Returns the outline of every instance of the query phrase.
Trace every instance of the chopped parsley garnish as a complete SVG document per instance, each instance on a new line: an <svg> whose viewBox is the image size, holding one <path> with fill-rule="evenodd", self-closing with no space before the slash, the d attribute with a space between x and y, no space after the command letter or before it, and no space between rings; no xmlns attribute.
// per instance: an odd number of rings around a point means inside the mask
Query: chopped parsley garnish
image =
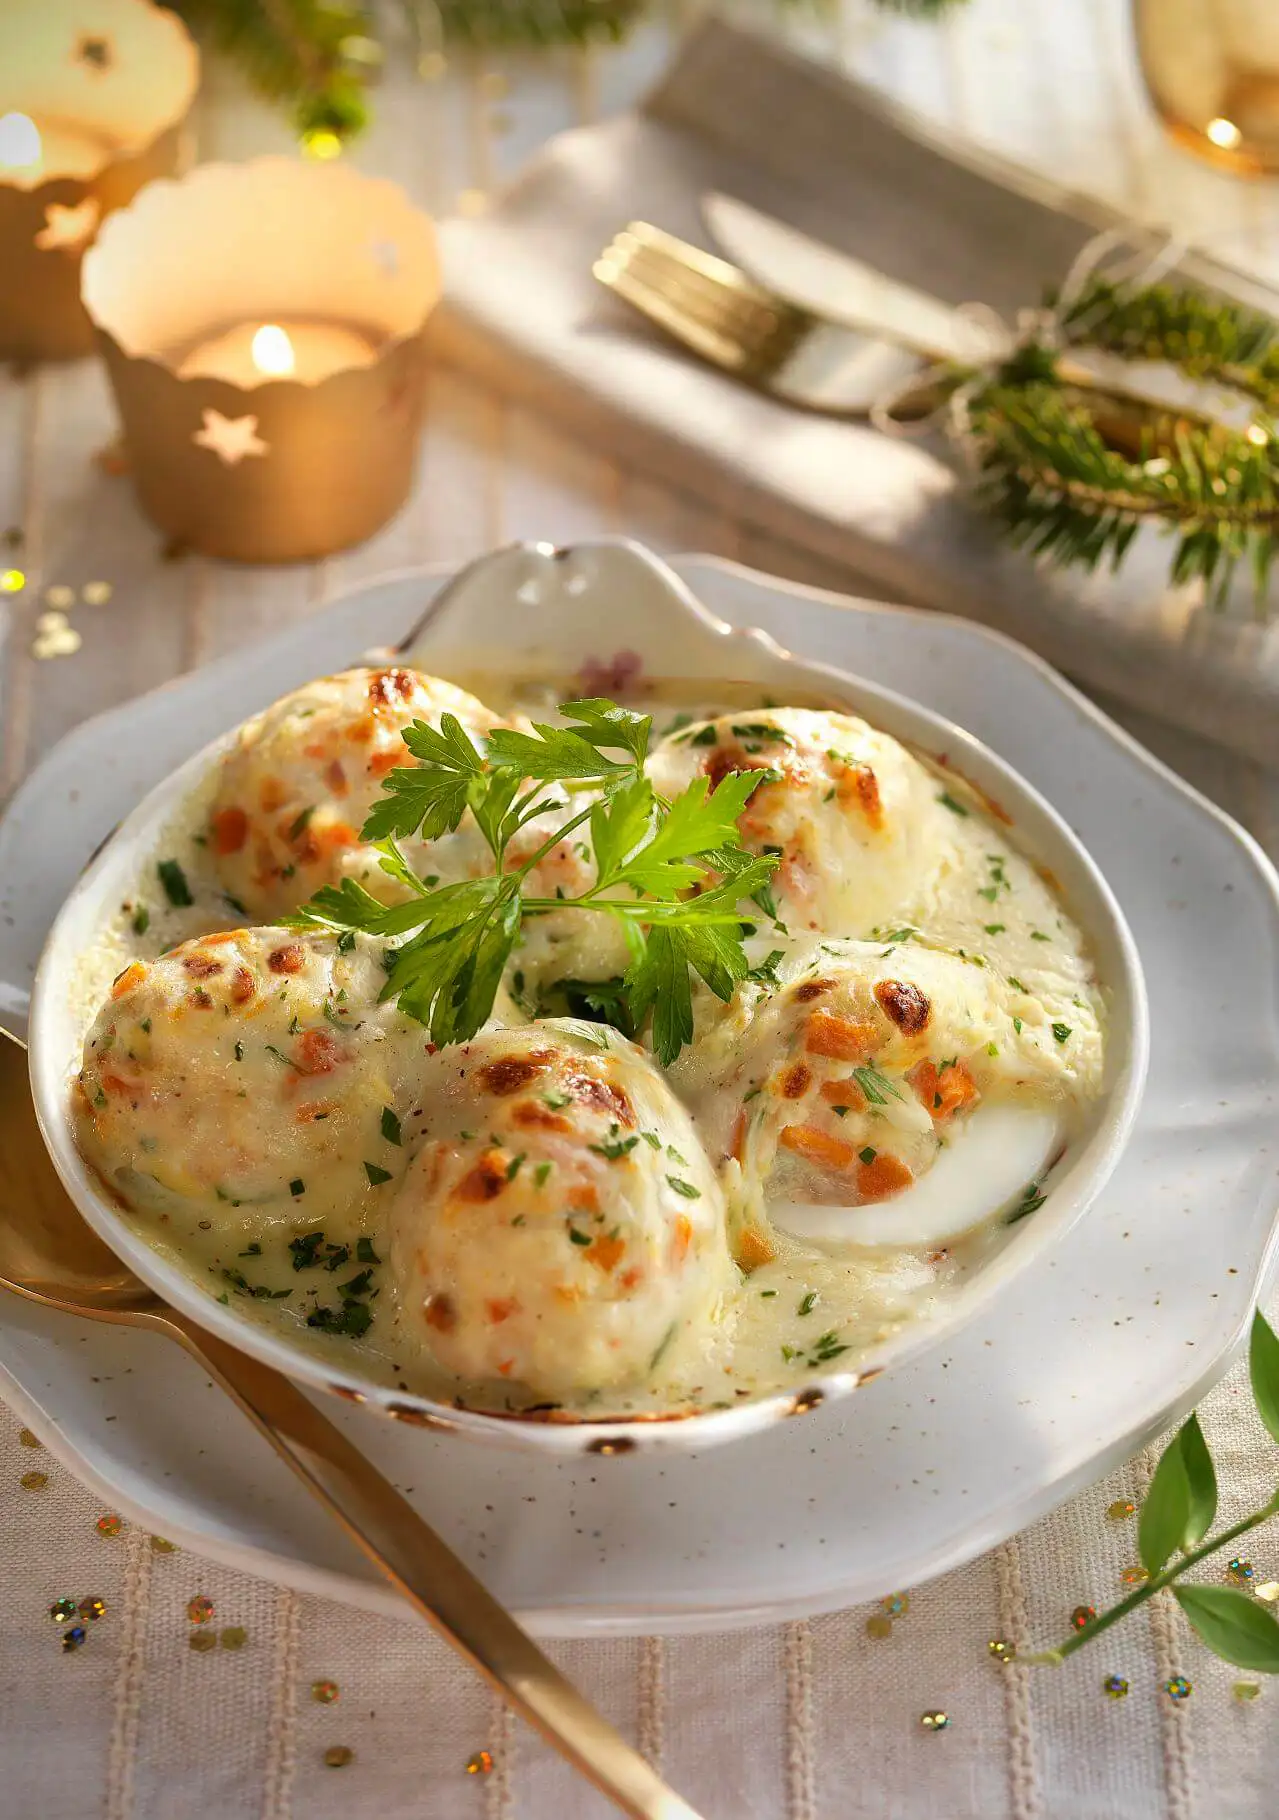
<svg viewBox="0 0 1279 1820"><path fill-rule="evenodd" d="M591 1237L570 1225L568 1235L571 1242L577 1246L586 1247L592 1243Z"/></svg>
<svg viewBox="0 0 1279 1820"><path fill-rule="evenodd" d="M289 1243L289 1249L292 1255L294 1269L299 1270L317 1265L320 1261L317 1254L325 1241L323 1231L316 1231L292 1239Z"/></svg>
<svg viewBox="0 0 1279 1820"><path fill-rule="evenodd" d="M242 1042L237 1040L234 1044L234 1058L236 1062L242 1062L244 1055L244 1047Z"/></svg>
<svg viewBox="0 0 1279 1820"><path fill-rule="evenodd" d="M818 1292L809 1290L800 1301L797 1311L800 1317L806 1316L812 1312L818 1301Z"/></svg>
<svg viewBox="0 0 1279 1820"><path fill-rule="evenodd" d="M345 1297L357 1297L365 1295L369 1292L372 1284L372 1270L367 1268L339 1287L339 1293Z"/></svg>
<svg viewBox="0 0 1279 1820"><path fill-rule="evenodd" d="M544 1187L552 1168L552 1164L548 1161L540 1162L534 1171L534 1181L538 1188Z"/></svg>
<svg viewBox="0 0 1279 1820"><path fill-rule="evenodd" d="M1052 939L1049 935L1037 930L1030 931L1030 939L1042 943L1048 943Z"/></svg>
<svg viewBox="0 0 1279 1820"><path fill-rule="evenodd" d="M384 1107L381 1116L381 1132L384 1139L395 1146L400 1146L402 1142L401 1126L398 1118L392 1107Z"/></svg>
<svg viewBox="0 0 1279 1820"><path fill-rule="evenodd" d="M262 1251L261 1242L251 1242L247 1248L238 1254L241 1257L260 1256Z"/></svg>
<svg viewBox="0 0 1279 1820"><path fill-rule="evenodd" d="M357 1260L362 1263L369 1264L376 1264L381 1261L376 1253L371 1239L365 1236L361 1236L357 1239L356 1252Z"/></svg>
<svg viewBox="0 0 1279 1820"><path fill-rule="evenodd" d="M637 1134L625 1139L610 1138L598 1143L589 1144L588 1149L593 1153L601 1156L610 1161L620 1160L634 1150L640 1141Z"/></svg>
<svg viewBox="0 0 1279 1820"><path fill-rule="evenodd" d="M295 841L304 833L315 812L315 805L311 805L304 808L296 817L288 828L287 837L290 841Z"/></svg>
<svg viewBox="0 0 1279 1820"><path fill-rule="evenodd" d="M864 1164L868 1165L874 1162L877 1156L877 1152L875 1147L867 1146L858 1152L860 1161Z"/></svg>
<svg viewBox="0 0 1279 1820"><path fill-rule="evenodd" d="M1022 1019L1018 1017L1014 1017L1012 1021L1015 1032L1020 1035L1023 1028L1023 1023Z"/></svg>
<svg viewBox="0 0 1279 1820"><path fill-rule="evenodd" d="M1072 1028L1060 1022L1054 1022L1051 1027L1053 1036L1058 1044L1064 1044L1072 1034Z"/></svg>
<svg viewBox="0 0 1279 1820"><path fill-rule="evenodd" d="M370 1185L375 1186L381 1185L392 1179L392 1173L366 1160L363 1165Z"/></svg>
<svg viewBox="0 0 1279 1820"><path fill-rule="evenodd" d="M1020 979L1014 976L1008 975L1008 982L1014 989L1024 994L1028 994L1028 989Z"/></svg>
<svg viewBox="0 0 1279 1820"><path fill-rule="evenodd" d="M326 1332L347 1337L362 1337L372 1324L372 1312L366 1303L353 1299L344 1302L340 1311L327 1306L318 1306L307 1318L307 1326Z"/></svg>
<svg viewBox="0 0 1279 1820"><path fill-rule="evenodd" d="M778 1291L774 1288L770 1288L759 1292L761 1299L770 1299L774 1298L778 1295Z"/></svg>
<svg viewBox="0 0 1279 1820"><path fill-rule="evenodd" d="M1046 1197L1040 1190L1038 1182L1031 1182L1026 1188L1019 1203L1005 1218L1004 1225L1010 1225L1016 1223L1035 1211L1044 1204Z"/></svg>
<svg viewBox="0 0 1279 1820"><path fill-rule="evenodd" d="M978 895L988 902L994 903L998 896L998 887L994 885L978 888Z"/></svg>
<svg viewBox="0 0 1279 1820"><path fill-rule="evenodd" d="M134 933L140 936L146 933L150 924L150 913L148 907L144 904L139 904L134 910L131 920L131 926Z"/></svg>
<svg viewBox="0 0 1279 1820"><path fill-rule="evenodd" d="M1002 923L993 923L984 925L984 932L993 936L1005 932L1007 926Z"/></svg>
<svg viewBox="0 0 1279 1820"><path fill-rule="evenodd" d="M656 1131L644 1130L639 1134L648 1145L655 1150L661 1150L661 1140L660 1136Z"/></svg>
<svg viewBox="0 0 1279 1820"><path fill-rule="evenodd" d="M885 1106L891 1098L900 1099L904 1097L900 1089L879 1070L870 1064L853 1068L852 1076L868 1103L875 1106Z"/></svg>
<svg viewBox="0 0 1279 1820"><path fill-rule="evenodd" d="M356 939L354 931L348 929L343 931L338 937L336 946L339 952L348 953L354 948Z"/></svg>
<svg viewBox="0 0 1279 1820"><path fill-rule="evenodd" d="M289 1185L289 1189L292 1196L297 1197L305 1193L305 1184L303 1178L294 1178Z"/></svg>
<svg viewBox="0 0 1279 1820"><path fill-rule="evenodd" d="M672 1189L686 1199L697 1199L701 1198L700 1190L690 1183L680 1178L668 1174L666 1180Z"/></svg>
<svg viewBox="0 0 1279 1820"><path fill-rule="evenodd" d="M683 743L698 747L707 747L716 745L718 737L716 728L713 723L708 723L688 736Z"/></svg>
<svg viewBox="0 0 1279 1820"><path fill-rule="evenodd" d="M549 1109L554 1111L563 1109L572 1103L571 1096L558 1090L552 1090L541 1096L544 1104Z"/></svg>
<svg viewBox="0 0 1279 1820"><path fill-rule="evenodd" d="M750 969L746 977L752 981L780 986L781 982L777 973L777 965L784 957L784 950L772 950L761 963Z"/></svg>
<svg viewBox="0 0 1279 1820"><path fill-rule="evenodd" d="M938 795L937 800L950 811L960 817L969 817L970 811L966 806L958 801L947 791L944 791Z"/></svg>
<svg viewBox="0 0 1279 1820"><path fill-rule="evenodd" d="M194 899L183 869L176 860L166 859L157 864L156 870L169 903L174 907L186 907L193 904Z"/></svg>
<svg viewBox="0 0 1279 1820"><path fill-rule="evenodd" d="M267 1052L286 1067L293 1068L293 1061L276 1046L268 1043L265 1046Z"/></svg>
<svg viewBox="0 0 1279 1820"><path fill-rule="evenodd" d="M146 1034L150 1035L152 1027L152 1021L149 1017L140 1021L139 1028Z"/></svg>
<svg viewBox="0 0 1279 1820"><path fill-rule="evenodd" d="M506 1179L509 1183L514 1180L525 1160L526 1153L521 1152L514 1156L508 1164L506 1170Z"/></svg>

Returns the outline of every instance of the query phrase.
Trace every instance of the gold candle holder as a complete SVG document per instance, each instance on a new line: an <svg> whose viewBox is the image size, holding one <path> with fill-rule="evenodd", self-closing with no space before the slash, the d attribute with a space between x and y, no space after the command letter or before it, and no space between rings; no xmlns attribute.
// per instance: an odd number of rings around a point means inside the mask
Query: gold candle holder
<svg viewBox="0 0 1279 1820"><path fill-rule="evenodd" d="M111 220L83 266L83 298L99 335L120 415L128 462L142 507L170 540L214 556L258 563L313 559L367 538L399 508L411 487L421 416L424 326L441 288L434 227L394 184L361 176L347 166L269 157L238 165L204 164L183 180L157 183Z"/></svg>
<svg viewBox="0 0 1279 1820"><path fill-rule="evenodd" d="M94 333L80 302L80 260L106 214L127 204L143 185L176 169L180 147L179 127L195 96L200 68L194 46L177 16L144 0L4 0L0 5L0 357L23 360L72 357L92 351Z"/></svg>
<svg viewBox="0 0 1279 1820"><path fill-rule="evenodd" d="M1279 172L1279 0L1133 0L1134 27L1142 71L1148 92L1165 127L1178 142L1217 165L1247 176Z"/></svg>

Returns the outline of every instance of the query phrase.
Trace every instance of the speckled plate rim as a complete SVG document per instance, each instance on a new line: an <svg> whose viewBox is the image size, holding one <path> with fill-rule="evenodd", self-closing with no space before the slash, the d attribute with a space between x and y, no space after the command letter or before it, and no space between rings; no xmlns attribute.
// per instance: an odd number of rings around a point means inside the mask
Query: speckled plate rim
<svg viewBox="0 0 1279 1820"><path fill-rule="evenodd" d="M544 662L554 675L573 675L610 608L626 625L626 641L650 671L715 687L726 679L792 694L829 693L897 737L946 761L1010 813L1019 848L1052 869L1091 940L1111 1002L1107 1090L1046 1181L1047 1205L940 1302L935 1316L903 1328L862 1355L855 1368L819 1373L727 1408L624 1420L528 1421L467 1409L392 1387L296 1343L213 1294L153 1247L107 1195L76 1149L67 1114L67 1083L79 1059L83 1028L66 991L76 965L113 909L132 890L138 864L234 734L230 729L153 788L111 834L76 881L55 920L35 975L29 1035L31 1080L44 1139L68 1193L96 1231L161 1297L228 1342L309 1385L403 1422L499 1446L562 1454L685 1451L743 1439L779 1421L845 1399L880 1375L948 1339L1063 1236L1095 1201L1121 1154L1140 1104L1148 1053L1146 992L1135 944L1114 895L1092 858L1056 810L1007 763L954 721L868 679L795 655L759 629L732 627L709 611L668 566L639 544L613 538L561 548L517 543L474 560L439 592L399 647L406 658L462 678ZM507 629L500 664L486 655Z"/></svg>
<svg viewBox="0 0 1279 1820"><path fill-rule="evenodd" d="M1150 1367L1140 1388L1100 1391L1084 1425L1074 1385L1048 1379L1035 1387L1033 1411L1038 1432L1053 1437L1048 1458L1025 1444L1024 1424L1005 1407L981 1408L970 1450L976 1470L1002 1468L989 1497L939 1501L923 1512L916 1534L889 1532L882 1548L862 1547L839 1574L826 1556L798 1588L763 1572L750 1584L672 1599L656 1592L660 1567L649 1561L640 1598L593 1595L569 1579L531 1598L509 1583L499 1588L529 1626L555 1637L709 1632L831 1611L954 1568L994 1546L1121 1462L1193 1407L1242 1350L1254 1301L1275 1273L1277 1197L1270 1184L1249 1227L1235 1196L1223 1213L1242 1239L1228 1293L1208 1311L1205 1283L1193 1285L1193 1308L1203 1316L1200 1350L1191 1353L1171 1318L1156 1325L1141 1357ZM838 615L846 613L860 667L893 675L898 657L938 637L949 660L993 661L1023 678L1068 750L1076 736L1122 754L1125 767L1216 844L1228 882L1242 878L1260 900L1266 962L1279 950L1279 879L1253 838L1036 657L1009 639L972 624L789 583L711 556L673 558L689 585L704 588L716 609L730 615L803 620L791 642L840 643ZM183 1461L171 1453L154 1472L141 1498L126 1496L118 1427L102 1431L74 1385L84 1375L83 1324L22 1305L17 1311L33 1340L63 1370L63 1401L53 1394L51 1369L9 1347L0 1363L5 1398L67 1465L128 1515L234 1568L370 1610L405 1615L394 1595L358 1570L337 1573L320 1565L318 1548L265 1547L175 1520L172 1501ZM0 1019L21 1031L35 955L47 918L40 898L56 903L67 883L26 879L22 897L5 898L5 864L39 811L33 790L14 799L0 825L0 946ZM919 1408L944 1399L957 1374L935 1353L850 1406L828 1444L876 1469L888 1431ZM214 729L209 693L232 678L226 661L154 692L127 712L146 712L151 738L176 760L183 740L155 711L180 701L200 740ZM1001 1304L1005 1325L1034 1319L1037 1349L1065 1325L1059 1282L1041 1328L1036 1312L1046 1287L1041 1273L1030 1273ZM1174 920L1150 981L1155 1014L1188 959ZM1094 1352L1099 1384L1113 1386L1125 1367L1121 1331L1107 1320L1098 1327ZM115 712L81 726L59 747L68 770L81 765ZM760 1442L718 1453L698 1470L696 1495L713 1499L717 1461L753 1460ZM985 734L996 746L1018 745L995 695ZM803 1456L824 1452L825 1418L815 1425L787 1425L783 1436L804 1434ZM386 1429L357 1410L337 1411L359 1441ZM335 623L307 622L316 642L329 652L349 634ZM1106 1208L1099 1206L1071 1239L1097 1249ZM279 663L297 629L262 641L263 668ZM935 1423L923 1444L926 1459L939 1457L944 1430ZM1279 1044L1271 1040L1263 1057L1271 1085L1279 1074ZM259 682L265 699L289 682L278 675ZM430 586L440 571L393 578ZM433 1448L435 1437L403 1435L403 1444ZM31 780L50 783L54 753ZM137 795L115 780L119 808ZM1160 840L1169 838L1167 813L1156 815ZM1154 1115L1139 1116L1134 1143ZM1112 873L1126 896L1124 866ZM1274 1002L1273 968L1264 977Z"/></svg>

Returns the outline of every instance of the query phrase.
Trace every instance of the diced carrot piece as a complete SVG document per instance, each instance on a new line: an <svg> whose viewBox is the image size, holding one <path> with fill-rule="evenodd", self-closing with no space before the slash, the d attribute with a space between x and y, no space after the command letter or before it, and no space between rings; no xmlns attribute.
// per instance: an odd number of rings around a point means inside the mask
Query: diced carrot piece
<svg viewBox="0 0 1279 1820"><path fill-rule="evenodd" d="M259 799L262 810L269 814L280 808L286 800L286 790L281 780L273 776L263 780L260 790Z"/></svg>
<svg viewBox="0 0 1279 1820"><path fill-rule="evenodd" d="M748 1125L747 1111L743 1105L739 1110L736 1116L730 1140L729 1155L740 1162L744 1154L745 1138Z"/></svg>
<svg viewBox="0 0 1279 1820"><path fill-rule="evenodd" d="M633 1290L643 1280L644 1272L636 1266L631 1266L621 1274L619 1281L622 1288L628 1291Z"/></svg>
<svg viewBox="0 0 1279 1820"><path fill-rule="evenodd" d="M501 1324L518 1311L520 1305L516 1298L488 1299L485 1304L486 1318L490 1324Z"/></svg>
<svg viewBox="0 0 1279 1820"><path fill-rule="evenodd" d="M738 1239L735 1249L736 1261L744 1271L749 1272L772 1261L775 1255L774 1249L762 1233L752 1228L743 1232Z"/></svg>
<svg viewBox="0 0 1279 1820"><path fill-rule="evenodd" d="M594 1240L584 1253L586 1259L607 1274L611 1273L626 1251L625 1240L601 1235Z"/></svg>
<svg viewBox="0 0 1279 1820"><path fill-rule="evenodd" d="M114 1073L108 1073L100 1076L100 1083L104 1091L108 1094L120 1096L126 1096L133 1090L129 1083Z"/></svg>
<svg viewBox="0 0 1279 1820"><path fill-rule="evenodd" d="M457 1311L452 1299L445 1293L431 1295L425 1306L424 1317L427 1325L438 1331L445 1333L453 1331L457 1322Z"/></svg>
<svg viewBox="0 0 1279 1820"><path fill-rule="evenodd" d="M831 1080L823 1083L819 1091L820 1097L830 1105L856 1111L863 1110L866 1104L865 1096L857 1082L853 1078L843 1080Z"/></svg>
<svg viewBox="0 0 1279 1820"><path fill-rule="evenodd" d="M407 762L405 749L401 746L395 746L373 754L368 761L367 769L373 776L383 776L391 770Z"/></svg>
<svg viewBox="0 0 1279 1820"><path fill-rule="evenodd" d="M336 821L319 832L318 838L320 846L325 849L336 850L354 846L358 843L358 833L351 825L342 821Z"/></svg>
<svg viewBox="0 0 1279 1820"><path fill-rule="evenodd" d="M349 794L349 784L340 761L335 758L327 765L325 773L326 780L330 788L336 796L344 796Z"/></svg>
<svg viewBox="0 0 1279 1820"><path fill-rule="evenodd" d="M841 1060L864 1061L874 1047L878 1037L877 1027L872 1023L855 1021L837 1016L824 1009L816 1009L808 1018L806 1048L811 1053Z"/></svg>
<svg viewBox="0 0 1279 1820"><path fill-rule="evenodd" d="M145 979L147 970L142 962L134 961L119 974L113 983L111 990L111 997L116 1000L128 993Z"/></svg>
<svg viewBox="0 0 1279 1820"><path fill-rule="evenodd" d="M880 1152L869 1162L860 1163L857 1172L857 1188L863 1200L871 1201L884 1199L910 1186L914 1179L913 1173L905 1162L890 1153Z"/></svg>
<svg viewBox="0 0 1279 1820"><path fill-rule="evenodd" d="M831 1136L812 1125L792 1125L783 1127L778 1141L782 1146L825 1168L844 1170L850 1167L857 1154L850 1144Z"/></svg>
<svg viewBox="0 0 1279 1820"><path fill-rule="evenodd" d="M923 1061L911 1070L907 1077L921 1102L930 1112L935 1121L943 1122L978 1097L978 1089L966 1065L960 1062L939 1070L931 1061Z"/></svg>
<svg viewBox="0 0 1279 1820"><path fill-rule="evenodd" d="M686 1215L679 1215L674 1222L674 1232L671 1250L673 1262L680 1263L685 1259L690 1248L693 1228L691 1220Z"/></svg>
<svg viewBox="0 0 1279 1820"><path fill-rule="evenodd" d="M303 1033L298 1039L294 1047L293 1057L294 1065L300 1072L309 1075L318 1075L330 1072L337 1066L342 1054L341 1048L336 1039L327 1032L316 1029Z"/></svg>
<svg viewBox="0 0 1279 1820"><path fill-rule="evenodd" d="M248 831L248 818L245 811L238 807L229 807L217 811L212 817L211 830L215 852L225 855L240 851L245 843Z"/></svg>
<svg viewBox="0 0 1279 1820"><path fill-rule="evenodd" d="M567 1198L569 1207L578 1212L596 1213L601 1209L598 1190L592 1182L575 1185L569 1192Z"/></svg>

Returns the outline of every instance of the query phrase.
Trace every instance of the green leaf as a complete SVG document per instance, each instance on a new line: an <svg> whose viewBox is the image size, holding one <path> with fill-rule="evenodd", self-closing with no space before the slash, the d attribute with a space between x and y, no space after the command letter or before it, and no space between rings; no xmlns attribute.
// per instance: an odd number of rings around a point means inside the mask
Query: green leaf
<svg viewBox="0 0 1279 1820"><path fill-rule="evenodd" d="M1258 1309L1254 1316L1251 1336L1249 1362L1252 1393L1260 1419L1273 1439L1279 1442L1279 1339Z"/></svg>
<svg viewBox="0 0 1279 1820"><path fill-rule="evenodd" d="M394 835L410 836L420 831L426 839L435 839L457 828L468 805L471 784L483 775L484 759L454 715L444 713L438 731L425 722L415 721L403 734L407 750L421 761L417 766L404 765L392 769L383 781L383 795L372 807L362 829L362 839L381 840Z"/></svg>
<svg viewBox="0 0 1279 1820"><path fill-rule="evenodd" d="M633 962L625 977L634 1021L639 1027L650 1008L653 1012L652 1038L655 1052L663 1065L669 1065L693 1036L694 1024L685 932L678 928L659 927L651 929L641 958Z"/></svg>
<svg viewBox="0 0 1279 1820"><path fill-rule="evenodd" d="M647 779L640 776L593 805L590 820L591 843L594 849L599 885L606 886L622 871L624 863L649 834L655 808L654 793Z"/></svg>
<svg viewBox="0 0 1279 1820"><path fill-rule="evenodd" d="M629 710L606 698L580 698L560 705L560 711L566 720L577 724L586 730L586 736L598 747L606 749L624 749L630 752L638 764L643 764L647 753L652 723L651 717Z"/></svg>
<svg viewBox="0 0 1279 1820"><path fill-rule="evenodd" d="M288 927L362 930L369 933L387 936L406 933L420 926L424 918L421 901L390 907L384 906L353 879L347 878L338 886L324 886L311 899L281 921Z"/></svg>
<svg viewBox="0 0 1279 1820"><path fill-rule="evenodd" d="M1138 1547L1141 1563L1152 1576L1161 1571L1173 1553L1182 1543L1190 1519L1191 1497L1179 1431L1168 1444L1157 1466L1139 1516Z"/></svg>
<svg viewBox="0 0 1279 1820"><path fill-rule="evenodd" d="M585 733L574 728L533 723L533 734L505 728L495 729L488 737L488 757L493 766L514 772L518 779L609 781L628 779L636 774L634 761L624 762L606 757Z"/></svg>
<svg viewBox="0 0 1279 1820"><path fill-rule="evenodd" d="M1192 1549L1206 1536L1216 1515L1218 1491L1214 1465L1196 1415L1192 1414L1182 1428L1179 1437L1181 1455L1188 1488L1188 1514L1181 1541L1183 1550Z"/></svg>
<svg viewBox="0 0 1279 1820"><path fill-rule="evenodd" d="M1174 1595L1193 1630L1215 1655L1239 1667L1267 1673L1279 1673L1279 1624L1267 1609L1250 1594L1237 1588L1180 1584L1173 1587Z"/></svg>
<svg viewBox="0 0 1279 1820"><path fill-rule="evenodd" d="M705 869L705 858L720 849L734 848L738 840L737 819L761 779L758 771L727 774L712 794L706 776L696 778L671 804L650 840L627 862L623 876L639 890L668 898L698 882Z"/></svg>

